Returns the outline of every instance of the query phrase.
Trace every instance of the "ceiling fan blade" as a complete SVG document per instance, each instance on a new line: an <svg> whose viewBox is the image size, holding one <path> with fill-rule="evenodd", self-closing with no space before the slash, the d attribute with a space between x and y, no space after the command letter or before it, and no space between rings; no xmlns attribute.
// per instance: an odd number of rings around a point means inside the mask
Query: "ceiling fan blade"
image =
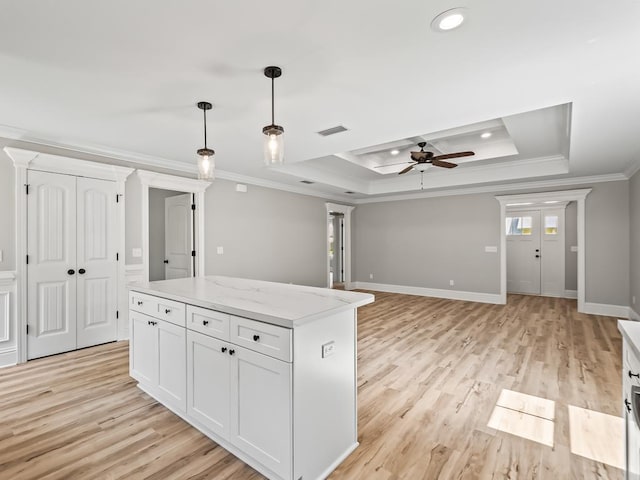
<svg viewBox="0 0 640 480"><path fill-rule="evenodd" d="M434 159L431 163L435 166L447 168L454 168L458 166L457 164L439 160Z"/></svg>
<svg viewBox="0 0 640 480"><path fill-rule="evenodd" d="M440 155L433 157L433 160L442 160L454 158L458 158L462 157L471 156L475 155L475 153L471 151L463 151L465 152L461 152L446 154Z"/></svg>
<svg viewBox="0 0 640 480"><path fill-rule="evenodd" d="M405 161L403 162L402 162L390 164L380 165L372 167L374 168L381 168L393 166L409 163L411 162L409 161Z"/></svg>
<svg viewBox="0 0 640 480"><path fill-rule="evenodd" d="M407 167L406 168L399 172L399 174L403 174L408 172L415 167L413 166L415 165L411 165Z"/></svg>

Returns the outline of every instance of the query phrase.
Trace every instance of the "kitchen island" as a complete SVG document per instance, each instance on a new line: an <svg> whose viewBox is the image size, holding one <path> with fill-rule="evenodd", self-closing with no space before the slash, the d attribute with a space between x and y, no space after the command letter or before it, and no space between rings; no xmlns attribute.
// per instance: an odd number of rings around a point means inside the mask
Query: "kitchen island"
<svg viewBox="0 0 640 480"><path fill-rule="evenodd" d="M130 287L129 300L130 344L130 373L144 391L233 454L272 480L324 479L358 446L357 437L356 309L375 300L370 294L218 276L208 276L137 284Z"/></svg>

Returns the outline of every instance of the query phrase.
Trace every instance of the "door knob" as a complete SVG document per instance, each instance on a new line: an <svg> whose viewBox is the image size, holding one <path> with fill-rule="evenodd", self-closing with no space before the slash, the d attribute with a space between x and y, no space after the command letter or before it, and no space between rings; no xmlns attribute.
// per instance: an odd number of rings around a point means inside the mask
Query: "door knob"
<svg viewBox="0 0 640 480"><path fill-rule="evenodd" d="M70 269L67 271L68 275L73 275L75 274L75 270L74 269Z"/></svg>
<svg viewBox="0 0 640 480"><path fill-rule="evenodd" d="M540 252L540 249L537 249L534 251L539 252Z"/></svg>
<svg viewBox="0 0 640 480"><path fill-rule="evenodd" d="M78 270L78 273L81 274L85 274L86 272L86 270L82 268Z"/></svg>
<svg viewBox="0 0 640 480"><path fill-rule="evenodd" d="M540 256L541 255L537 254L536 253L535 258L540 258Z"/></svg>
<svg viewBox="0 0 640 480"><path fill-rule="evenodd" d="M165 261L162 263L167 264L169 263L169 260L163 260Z"/></svg>

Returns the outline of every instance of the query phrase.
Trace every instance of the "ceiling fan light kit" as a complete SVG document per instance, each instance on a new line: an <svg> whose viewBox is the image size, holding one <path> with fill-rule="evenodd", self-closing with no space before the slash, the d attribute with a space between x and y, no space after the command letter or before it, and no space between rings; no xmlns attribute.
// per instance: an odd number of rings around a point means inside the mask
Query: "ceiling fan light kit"
<svg viewBox="0 0 640 480"><path fill-rule="evenodd" d="M197 162L198 168L198 178L202 180L209 180L213 178L213 172L215 167L214 158L215 151L207 147L207 133L206 114L207 110L211 110L213 108L211 103L205 101L197 102L197 107L203 111L204 121L204 148L199 149L197 150L198 158Z"/></svg>
<svg viewBox="0 0 640 480"><path fill-rule="evenodd" d="M263 127L262 131L264 135L264 161L267 166L283 164L284 160L284 127L275 124L274 115L274 80L282 75L282 69L276 66L269 66L264 69L264 75L271 80L271 114L272 112L271 124Z"/></svg>

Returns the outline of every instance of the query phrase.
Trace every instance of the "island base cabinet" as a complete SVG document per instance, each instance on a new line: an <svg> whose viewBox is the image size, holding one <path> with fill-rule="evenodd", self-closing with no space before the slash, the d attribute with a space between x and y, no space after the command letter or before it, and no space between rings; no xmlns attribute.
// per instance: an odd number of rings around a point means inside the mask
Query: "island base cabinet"
<svg viewBox="0 0 640 480"><path fill-rule="evenodd" d="M168 405L182 412L186 412L186 380L184 375L186 368L186 333L184 328L165 321L136 312L131 311L130 351L131 364L130 369L131 376L140 382L141 386L154 396Z"/></svg>
<svg viewBox="0 0 640 480"><path fill-rule="evenodd" d="M187 335L187 377L188 399L187 414L198 421L204 426L225 439L229 434L230 401L229 389L230 381L230 358L228 344L215 338L188 330Z"/></svg>
<svg viewBox="0 0 640 480"><path fill-rule="evenodd" d="M187 334L187 382L188 398L187 415L197 421L205 428L236 447L282 478L291 479L292 463L291 364L200 333L189 330Z"/></svg>
<svg viewBox="0 0 640 480"><path fill-rule="evenodd" d="M232 369L231 380L231 443L247 453L271 470L284 478L290 478L293 466L292 445L291 364L239 347L231 364Z"/></svg>

